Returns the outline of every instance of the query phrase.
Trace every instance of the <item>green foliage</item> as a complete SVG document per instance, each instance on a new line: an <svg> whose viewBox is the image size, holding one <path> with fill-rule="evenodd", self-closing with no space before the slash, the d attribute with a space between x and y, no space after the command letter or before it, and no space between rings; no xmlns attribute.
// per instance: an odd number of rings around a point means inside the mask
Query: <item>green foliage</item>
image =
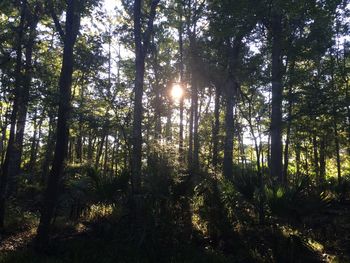
<svg viewBox="0 0 350 263"><path fill-rule="evenodd" d="M315 189L310 189L310 182L308 177L303 177L293 185L293 184L286 187L267 187L266 192L267 202L271 211L272 215L276 215L283 218L297 223L302 223L303 219L317 213L321 212L329 206L332 201L331 196L326 192L320 192Z"/></svg>
<svg viewBox="0 0 350 263"><path fill-rule="evenodd" d="M245 169L244 173L238 173L234 175L233 179L233 183L235 187L248 201L253 202L257 189L259 189L259 181L258 177L257 172L252 169Z"/></svg>
<svg viewBox="0 0 350 263"><path fill-rule="evenodd" d="M21 207L11 204L8 208L8 214L5 221L6 229L8 229L13 232L22 232L30 230L34 230L34 229L38 223L39 217L38 219L38 214L31 212L23 210Z"/></svg>

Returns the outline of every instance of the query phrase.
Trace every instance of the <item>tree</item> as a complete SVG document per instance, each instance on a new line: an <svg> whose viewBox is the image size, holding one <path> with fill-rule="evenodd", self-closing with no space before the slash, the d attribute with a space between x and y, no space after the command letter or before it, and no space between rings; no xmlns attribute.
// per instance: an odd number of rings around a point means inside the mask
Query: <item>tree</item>
<svg viewBox="0 0 350 263"><path fill-rule="evenodd" d="M225 82L223 91L225 95L225 134L224 149L223 174L225 178L232 179L233 173L233 145L234 123L234 117L233 115L237 93L239 88L239 74L241 54L242 48L244 47L243 38L250 34L252 30L255 26L257 21L253 11L255 7L255 1L242 1L233 5L228 1L218 2L213 0L209 8L212 10L212 32L218 42L217 44L224 46L223 51L220 46L219 47L225 56L226 70Z"/></svg>
<svg viewBox="0 0 350 263"><path fill-rule="evenodd" d="M23 66L22 57L22 47L24 40L23 41L24 36L25 24L27 13L27 1L23 1L19 6L20 10L20 21L17 30L16 49L16 61L14 74L15 78L14 89L14 95L11 115L10 118L10 131L9 138L7 146L5 158L1 168L0 195L0 230L4 227L5 210L6 202L6 198L8 194L8 187L9 175L13 169L17 169L18 162L14 165L15 160L14 159L18 158L16 152L18 152L18 147L22 147L21 144L16 145L16 135L15 133L16 123L18 119L18 114L21 107L20 103L23 98L23 77L21 71Z"/></svg>
<svg viewBox="0 0 350 263"><path fill-rule="evenodd" d="M141 187L141 174L142 152L142 101L144 80L145 60L148 50L153 29L153 23L156 13L157 6L160 0L152 0L149 9L149 16L146 27L146 31L142 33L143 22L144 16L141 11L142 7L142 0L135 0L133 9L135 53L135 82L134 91L135 95L134 104L133 122L132 139L133 143L132 156L131 179L133 192L136 195L140 193Z"/></svg>
<svg viewBox="0 0 350 263"><path fill-rule="evenodd" d="M43 204L40 221L37 231L36 243L38 247L43 247L47 246L49 238L51 221L57 204L59 184L63 172L65 159L67 154L68 140L68 123L70 110L71 90L73 69L74 59L73 55L74 47L80 27L80 21L85 1L73 0L67 0L66 17L64 31L53 9L52 2L49 2L49 7L51 10L53 18L55 22L56 30L59 32L61 40L63 43L63 57L61 71L59 81L59 91L58 114L56 139L56 143L52 165L43 200Z"/></svg>

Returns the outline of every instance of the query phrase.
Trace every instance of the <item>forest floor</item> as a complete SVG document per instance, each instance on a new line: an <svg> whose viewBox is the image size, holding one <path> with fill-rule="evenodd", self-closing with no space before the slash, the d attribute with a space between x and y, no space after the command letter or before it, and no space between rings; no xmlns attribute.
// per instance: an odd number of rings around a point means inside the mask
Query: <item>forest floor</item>
<svg viewBox="0 0 350 263"><path fill-rule="evenodd" d="M176 247L165 247L156 242L148 244L144 247L134 246L124 233L113 237L106 235L110 230L110 226L102 221L97 230L89 222L81 223L61 223L53 235L50 250L45 253L36 253L33 248L33 243L37 221L1 236L0 251L0 263L41 262L137 262L339 262L343 263L350 262L350 201L332 203L327 210L303 221L303 225L293 226L276 218L264 226L252 225L243 226L229 242L225 245L219 244L214 246L211 240L197 233L191 241L178 241Z"/></svg>

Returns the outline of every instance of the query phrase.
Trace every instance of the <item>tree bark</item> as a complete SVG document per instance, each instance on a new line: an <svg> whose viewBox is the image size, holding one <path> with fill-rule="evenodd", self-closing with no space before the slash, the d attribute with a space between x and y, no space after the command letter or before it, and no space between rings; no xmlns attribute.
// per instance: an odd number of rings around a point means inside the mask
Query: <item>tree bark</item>
<svg viewBox="0 0 350 263"><path fill-rule="evenodd" d="M236 88L236 84L231 78L226 84L226 97L225 120L225 132L224 149L223 172L224 177L228 179L232 179L233 173L233 146L234 124L233 112L234 104L234 91Z"/></svg>
<svg viewBox="0 0 350 263"><path fill-rule="evenodd" d="M14 74L15 76L15 83L14 96L12 110L10 118L10 125L9 138L7 144L6 155L3 164L1 168L0 195L0 231L4 226L5 210L8 187L9 175L13 156L15 149L15 128L19 106L19 98L21 95L22 76L21 72L22 68L22 47L24 26L26 17L27 2L23 1L21 8L21 12L20 21L17 31L16 48L16 61Z"/></svg>
<svg viewBox="0 0 350 263"><path fill-rule="evenodd" d="M326 136L322 135L320 141L320 160L319 158L320 164L320 174L319 183L323 183L325 181L326 169L326 152L325 137Z"/></svg>
<svg viewBox="0 0 350 263"><path fill-rule="evenodd" d="M238 86L239 85L237 80L236 73L238 65L238 55L239 55L242 38L238 38L229 48L229 74L228 79L225 86L226 106L225 111L225 129L224 152L223 169L223 173L224 177L228 179L232 179L233 173L233 148L234 126L234 118L233 114ZM230 45L232 43L227 43Z"/></svg>
<svg viewBox="0 0 350 263"><path fill-rule="evenodd" d="M51 115L49 118L49 129L48 133L46 146L45 155L42 167L42 185L44 185L46 184L50 166L50 162L52 161L52 155L55 142L54 141L55 136L54 135L55 131L54 119Z"/></svg>
<svg viewBox="0 0 350 263"><path fill-rule="evenodd" d="M135 54L135 70L134 103L132 138L132 156L131 177L132 191L134 195L140 193L141 187L141 175L142 153L142 103L143 89L145 65L145 57L148 51L148 47L150 42L150 37L153 31L153 22L156 12L156 8L160 0L152 0L151 5L146 32L142 33L142 22L143 16L141 11L142 5L142 0L135 0L133 12L134 16L134 32Z"/></svg>
<svg viewBox="0 0 350 263"><path fill-rule="evenodd" d="M107 138L109 127L109 120L107 119L104 124L103 126L101 140L99 144L99 147L96 155L95 164L95 166L96 170L99 166L100 159L102 155L103 149L104 143L105 145L105 140L107 140ZM108 118L107 114L105 114L105 117ZM105 112L108 113L108 112L109 111Z"/></svg>
<svg viewBox="0 0 350 263"><path fill-rule="evenodd" d="M197 55L195 34L196 30L196 26L195 25L193 31L188 30L189 35L190 47L189 46L190 52L190 59L191 81L191 105L190 109L189 132L189 140L188 163L189 171L192 177L198 172L199 168L199 148L198 125L199 118L198 111L198 71L197 66L198 60Z"/></svg>
<svg viewBox="0 0 350 263"><path fill-rule="evenodd" d="M300 175L300 171L301 155L301 147L300 142L296 142L295 144L295 148L296 162L296 175L298 179Z"/></svg>
<svg viewBox="0 0 350 263"><path fill-rule="evenodd" d="M293 83L292 79L294 74L294 69L295 65L294 60L293 60L290 67L289 78L288 102L287 125L286 137L285 144L284 154L283 173L284 183L287 183L288 179L288 175L289 155L289 147L291 130L292 120L293 101L292 97L293 89Z"/></svg>
<svg viewBox="0 0 350 263"><path fill-rule="evenodd" d="M217 85L215 91L215 95L214 114L214 122L212 132L212 143L213 147L212 158L212 164L214 169L216 169L218 164L218 156L219 138L220 118L220 89Z"/></svg>
<svg viewBox="0 0 350 263"><path fill-rule="evenodd" d="M282 59L282 19L281 15L275 14L272 18L271 24L272 44L272 101L271 124L270 132L271 136L271 172L272 176L278 180L278 182L283 184L284 182L282 167L282 92L283 94L282 78L283 74L282 73L283 68Z"/></svg>
<svg viewBox="0 0 350 263"><path fill-rule="evenodd" d="M34 170L34 168L36 160L37 154L38 140L40 140L40 134L41 124L42 120L38 120L37 117L37 109L34 116L34 120L33 129L34 127L33 135L31 139L30 156L28 167L28 170L31 174ZM38 131L39 133L39 139L38 136Z"/></svg>
<svg viewBox="0 0 350 263"><path fill-rule="evenodd" d="M338 129L336 121L334 119L334 137L336 150L336 154L337 172L338 184L342 183L341 182L341 167L340 150L340 146L339 142Z"/></svg>
<svg viewBox="0 0 350 263"><path fill-rule="evenodd" d="M21 163L23 148L24 131L25 129L27 112L29 100L29 96L32 80L32 56L34 44L36 33L36 29L38 22L39 16L38 12L39 4L36 9L34 14L29 14L27 15L29 23L29 38L26 44L25 59L25 67L24 65L25 74L23 78L23 84L22 89L20 93L19 100L19 105L17 117L16 130L15 142L13 154L10 162L9 169L9 178L11 178L14 183L10 186L15 193L17 187L16 184L16 178L20 172L21 168Z"/></svg>
<svg viewBox="0 0 350 263"><path fill-rule="evenodd" d="M192 171L195 175L198 173L199 169L199 136L198 132L199 128L199 123L198 102L198 85L197 74L195 74L193 84L193 96L192 98L194 103L193 104L193 118L194 116L193 123L193 160L192 158L193 163L192 167Z"/></svg>
<svg viewBox="0 0 350 263"><path fill-rule="evenodd" d="M319 163L318 150L318 146L317 137L315 133L315 131L312 138L313 147L314 163L314 169L316 181L319 177Z"/></svg>
<svg viewBox="0 0 350 263"><path fill-rule="evenodd" d="M64 168L64 164L67 153L69 134L69 129L68 122L70 115L70 109L73 66L74 61L73 52L77 36L80 26L80 2L77 0L68 0L67 5L65 29L63 55L61 70L59 81L59 91L58 114L57 125L56 142L52 166L48 179L48 183L44 194L43 205L41 212L40 222L37 231L36 244L39 248L47 246L49 239L51 221L53 217L59 194L58 190L60 181Z"/></svg>
<svg viewBox="0 0 350 263"><path fill-rule="evenodd" d="M184 131L183 123L184 117L184 103L185 91L184 78L183 73L184 75L183 54L183 33L182 12L182 5L180 4L179 6L180 10L179 21L180 21L178 30L179 38L179 62L180 80L180 84L183 90L183 96L181 96L179 104L179 116L180 120L179 127L179 159L180 165L184 160L183 156L184 150L184 139L183 135Z"/></svg>

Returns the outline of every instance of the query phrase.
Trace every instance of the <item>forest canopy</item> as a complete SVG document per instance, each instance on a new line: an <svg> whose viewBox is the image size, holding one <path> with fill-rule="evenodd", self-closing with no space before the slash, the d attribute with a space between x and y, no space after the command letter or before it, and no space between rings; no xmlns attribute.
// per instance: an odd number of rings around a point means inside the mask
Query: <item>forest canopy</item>
<svg viewBox="0 0 350 263"><path fill-rule="evenodd" d="M0 5L0 262L350 262L350 231L350 3L346 0L48 0L1 0Z"/></svg>

